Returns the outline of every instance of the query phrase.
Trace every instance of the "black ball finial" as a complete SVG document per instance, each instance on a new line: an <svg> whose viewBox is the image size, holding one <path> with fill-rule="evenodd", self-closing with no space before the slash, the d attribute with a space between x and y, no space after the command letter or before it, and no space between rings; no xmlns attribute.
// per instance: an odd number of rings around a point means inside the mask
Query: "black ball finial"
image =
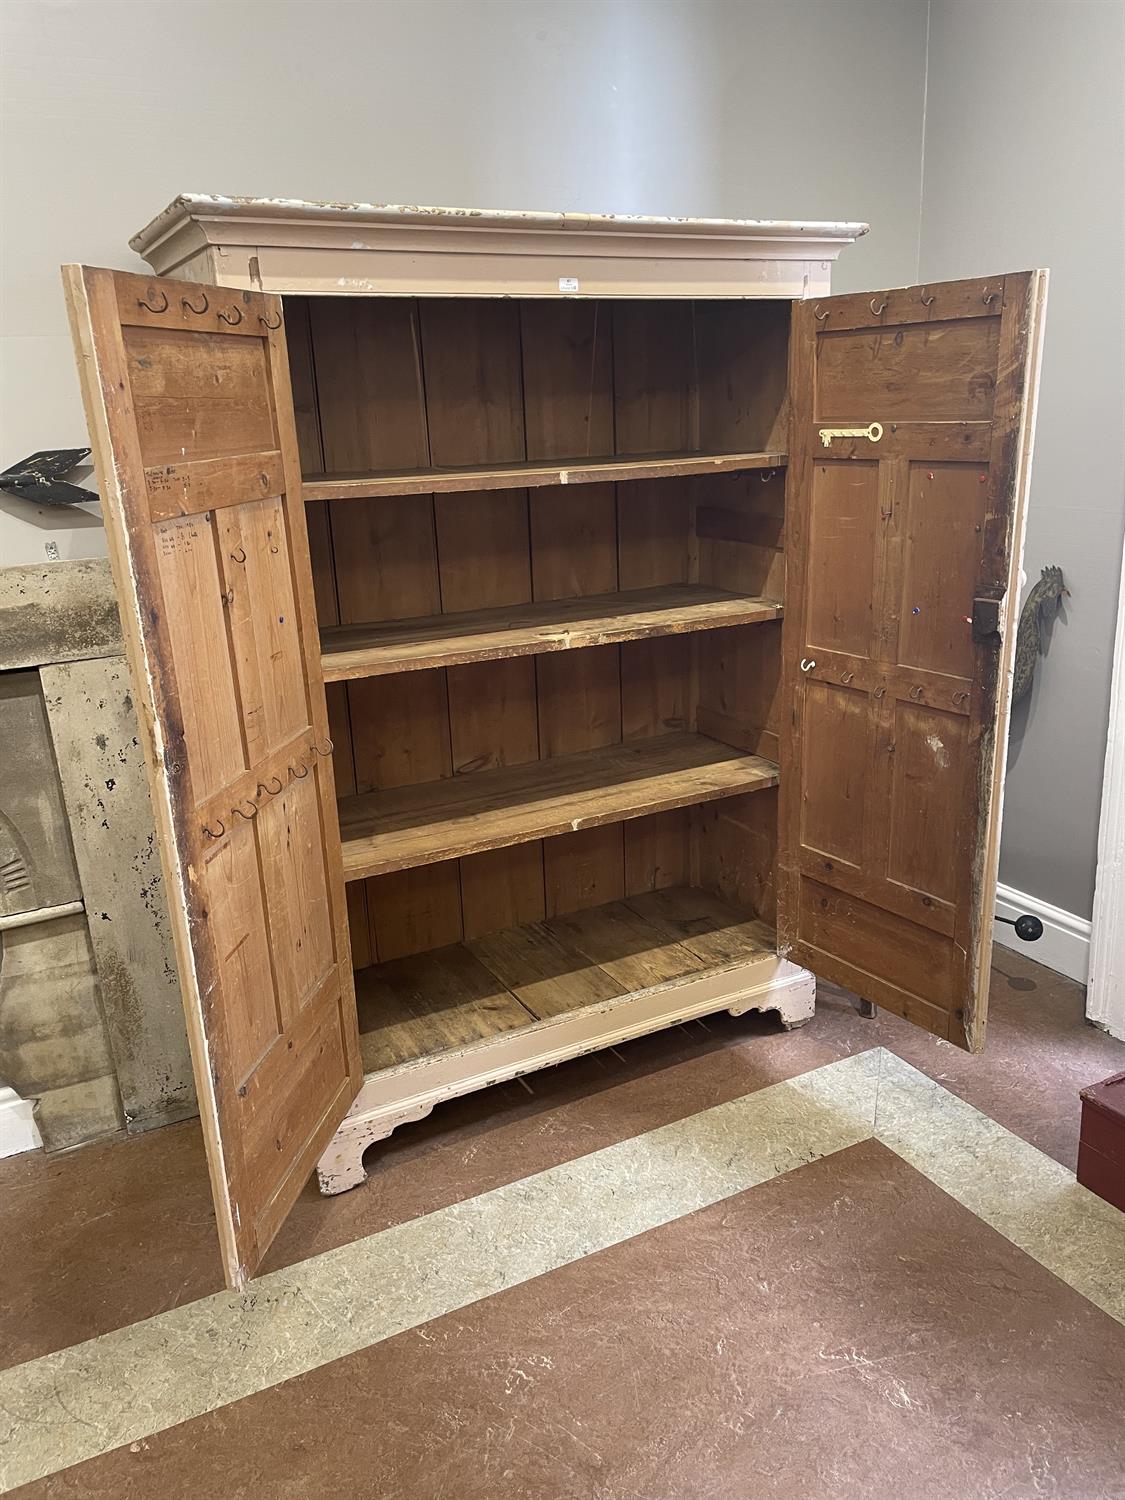
<svg viewBox="0 0 1125 1500"><path fill-rule="evenodd" d="M1042 921L1034 915L1024 914L1017 918L1014 924L1015 933L1022 941L1029 942L1037 941L1042 935L1044 930Z"/></svg>

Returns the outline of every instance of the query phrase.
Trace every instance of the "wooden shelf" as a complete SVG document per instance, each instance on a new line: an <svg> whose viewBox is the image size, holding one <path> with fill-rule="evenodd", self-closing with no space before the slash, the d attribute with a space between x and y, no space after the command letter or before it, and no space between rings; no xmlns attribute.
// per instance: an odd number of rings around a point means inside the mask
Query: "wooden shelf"
<svg viewBox="0 0 1125 1500"><path fill-rule="evenodd" d="M779 774L774 763L698 734L679 733L422 784L344 798L339 804L345 880L350 881L720 798L775 785Z"/></svg>
<svg viewBox="0 0 1125 1500"><path fill-rule="evenodd" d="M630 641L650 637L686 633L777 619L783 610L780 601L691 583L382 623L330 627L321 632L324 681L329 682Z"/></svg>
<svg viewBox="0 0 1125 1500"><path fill-rule="evenodd" d="M776 942L771 928L714 896L692 887L678 887L649 893L369 967L356 973L356 988L364 1069L368 1073L478 1042L567 1013L773 953Z"/></svg>
<svg viewBox="0 0 1125 1500"><path fill-rule="evenodd" d="M679 452L635 455L542 460L494 465L488 467L434 468L354 474L306 475L303 484L304 501L386 497L417 494L581 484L685 476L785 467L786 454L778 452L730 452L694 453Z"/></svg>

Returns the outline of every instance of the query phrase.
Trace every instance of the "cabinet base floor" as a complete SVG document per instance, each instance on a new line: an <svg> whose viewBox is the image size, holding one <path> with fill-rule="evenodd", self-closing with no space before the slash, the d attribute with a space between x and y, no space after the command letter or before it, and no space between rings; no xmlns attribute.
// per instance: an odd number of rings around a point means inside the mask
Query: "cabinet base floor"
<svg viewBox="0 0 1125 1500"><path fill-rule="evenodd" d="M644 894L361 970L356 980L366 1078L358 1097L319 1163L320 1190L331 1195L364 1182L363 1151L401 1125L423 1117L442 1101L709 1013L776 1010L787 1028L803 1024L812 1017L815 995L813 976L776 955L771 928L702 890L683 887Z"/></svg>

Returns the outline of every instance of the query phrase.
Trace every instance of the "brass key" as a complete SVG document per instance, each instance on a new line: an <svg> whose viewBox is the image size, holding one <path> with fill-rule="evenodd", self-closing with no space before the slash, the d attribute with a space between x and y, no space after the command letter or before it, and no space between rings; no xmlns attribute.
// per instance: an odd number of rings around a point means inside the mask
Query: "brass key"
<svg viewBox="0 0 1125 1500"><path fill-rule="evenodd" d="M881 423L873 422L868 427L823 428L818 431L823 446L830 447L833 438L865 438L877 443L883 435L883 429Z"/></svg>

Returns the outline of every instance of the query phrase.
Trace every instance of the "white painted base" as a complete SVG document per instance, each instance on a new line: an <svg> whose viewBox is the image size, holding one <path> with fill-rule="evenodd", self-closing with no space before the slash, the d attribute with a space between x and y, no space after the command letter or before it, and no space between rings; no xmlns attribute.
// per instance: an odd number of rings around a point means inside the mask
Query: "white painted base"
<svg viewBox="0 0 1125 1500"><path fill-rule="evenodd" d="M815 976L771 953L758 960L630 994L549 1019L480 1043L368 1075L352 1107L317 1165L321 1192L330 1195L345 1191L367 1180L362 1160L365 1150L400 1126L428 1115L438 1103L704 1015L724 1011L737 1016L751 1010L776 1010L787 1030L804 1024L814 1015Z"/></svg>
<svg viewBox="0 0 1125 1500"><path fill-rule="evenodd" d="M23 1099L10 1087L0 1086L0 1158L42 1148L42 1140L33 1116L33 1102Z"/></svg>
<svg viewBox="0 0 1125 1500"><path fill-rule="evenodd" d="M1025 893L998 883L996 903L996 915L1014 919L1023 914L1035 915L1044 923L1043 937L1034 942L1023 942L1016 935L1012 926L997 921L994 925L994 939L1001 945L1021 952L1034 961L1042 964L1082 984L1086 983L1089 966L1091 922Z"/></svg>

